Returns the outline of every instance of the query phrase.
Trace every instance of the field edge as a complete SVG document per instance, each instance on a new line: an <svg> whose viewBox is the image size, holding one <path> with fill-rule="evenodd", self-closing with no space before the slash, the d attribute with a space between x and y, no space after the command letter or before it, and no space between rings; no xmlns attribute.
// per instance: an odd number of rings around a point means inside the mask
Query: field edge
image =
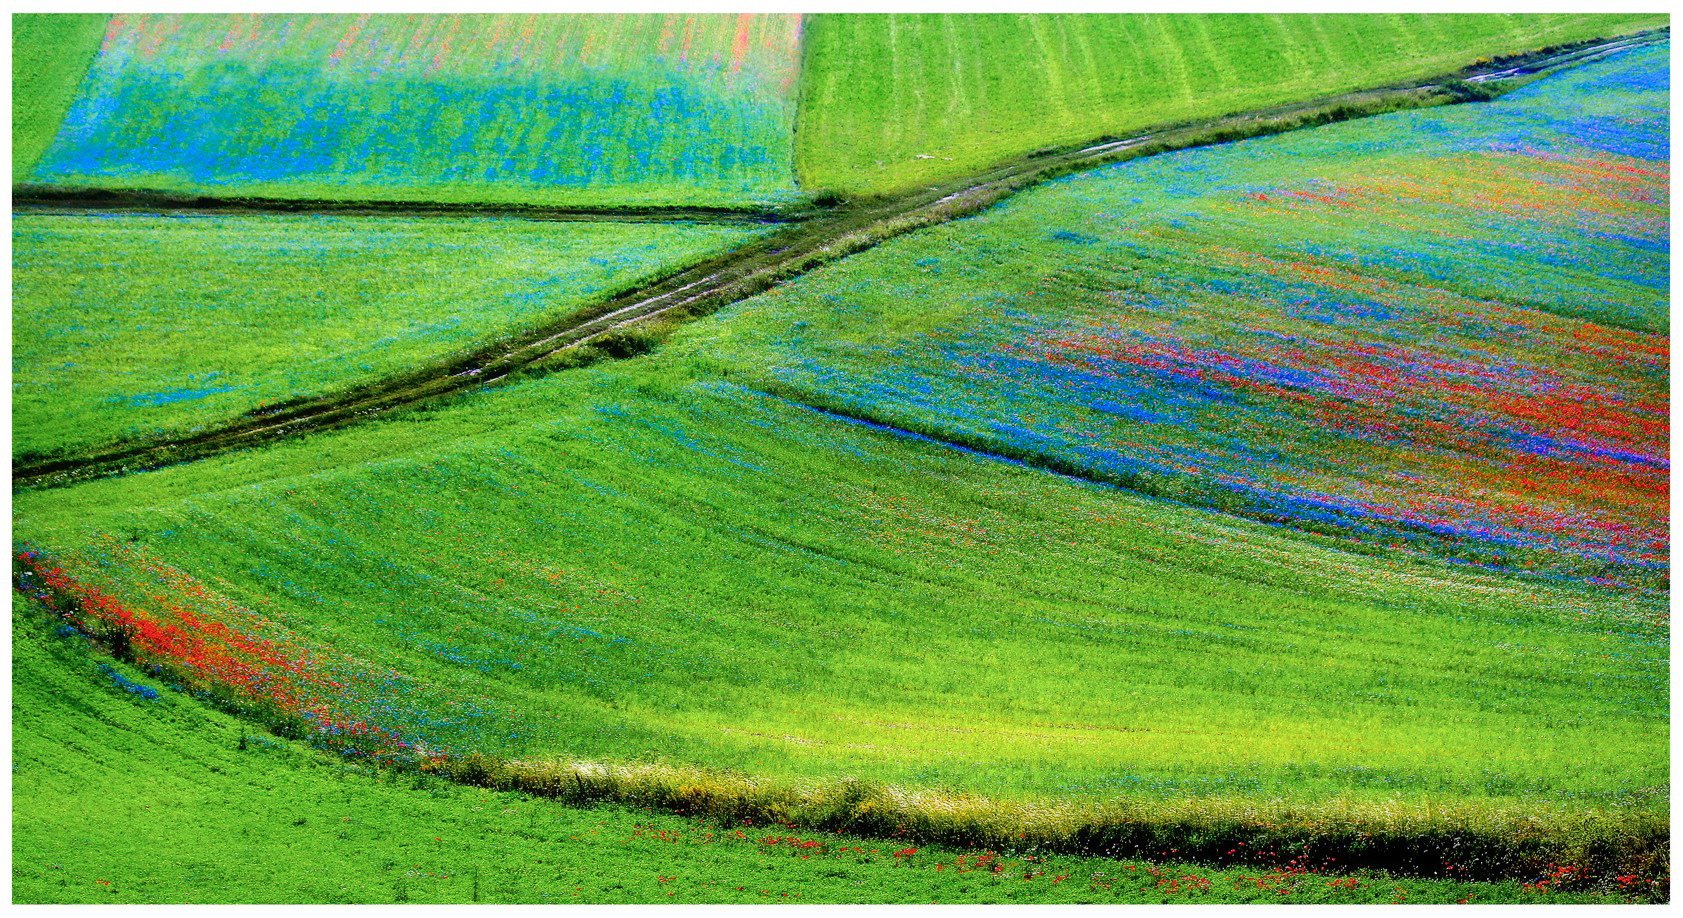
<svg viewBox="0 0 1683 918"><path fill-rule="evenodd" d="M561 760L516 760L479 753L449 754L397 743L385 730L349 731L205 680L191 669L135 651L136 638L147 623L103 618L88 609L103 598L71 581L40 551L13 548L13 587L48 620L81 635L94 650L190 690L197 698L262 730L384 769L438 777L457 784L581 805L604 803L645 807L682 815L954 847L983 848L1013 854L1051 854L1116 858L1171 856L1214 866L1278 866L1278 851L1290 852L1295 863L1320 869L1379 870L1398 876L1493 881L1569 876L1576 885L1669 888L1670 837L1668 813L1567 810L1516 812L1475 805L1348 798L1317 803L1271 801L1262 805L1239 798L1188 798L1165 803L1120 799L1100 804L997 799L973 794L913 790L846 777L818 783L768 780L744 773L671 763L610 763Z"/></svg>

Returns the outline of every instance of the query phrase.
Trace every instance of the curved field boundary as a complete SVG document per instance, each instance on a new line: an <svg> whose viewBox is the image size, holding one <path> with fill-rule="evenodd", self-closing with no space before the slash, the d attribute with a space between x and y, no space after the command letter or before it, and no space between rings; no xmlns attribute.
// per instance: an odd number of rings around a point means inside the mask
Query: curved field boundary
<svg viewBox="0 0 1683 918"><path fill-rule="evenodd" d="M400 771L435 775L461 784L552 799L575 806L606 802L652 807L739 824L771 825L996 851L1151 859L1170 856L1218 866L1302 867L1327 872L1373 869L1409 876L1471 880L1540 879L1566 888L1619 887L1634 893L1667 895L1670 857L1669 819L1662 813L1571 812L1554 808L1522 813L1498 811L1469 800L1449 804L1393 799L1263 802L1233 797L1099 801L1008 800L948 791L912 789L843 777L817 782L768 780L739 772L659 763L610 763L570 760L521 760L429 750L336 709L333 696L346 688L314 671L315 660L286 661L283 647L224 631L212 639L134 615L115 599L74 580L40 552L13 549L13 587L61 626L66 625L115 658L187 687L200 699L282 737L308 740L317 748ZM277 684L250 678L255 657L270 657L291 672Z"/></svg>
<svg viewBox="0 0 1683 918"><path fill-rule="evenodd" d="M274 406L196 433L116 445L104 450L31 462L13 468L13 489L58 486L200 459L304 433L335 428L530 372L544 372L603 356L627 356L647 349L647 341L628 336L627 327L659 318L672 323L700 316L906 232L979 212L1018 191L1063 174L1159 153L1270 134L1409 108L1487 100L1505 89L1545 72L1669 37L1667 28L1609 40L1599 40L1502 59L1432 80L1356 92L1193 123L1168 125L1128 138L1102 138L1076 149L1034 153L956 182L887 198L852 202L725 255L714 258L593 307L402 374L357 387Z"/></svg>

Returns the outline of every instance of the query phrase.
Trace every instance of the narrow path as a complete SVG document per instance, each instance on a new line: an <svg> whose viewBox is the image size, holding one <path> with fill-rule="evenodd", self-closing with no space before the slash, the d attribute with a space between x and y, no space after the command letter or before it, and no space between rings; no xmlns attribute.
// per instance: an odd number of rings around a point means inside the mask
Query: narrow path
<svg viewBox="0 0 1683 918"><path fill-rule="evenodd" d="M206 429L66 456L26 462L13 468L13 490L54 486L201 459L287 437L340 427L529 372L559 367L564 353L594 343L612 344L609 336L631 325L660 317L683 319L699 316L904 233L982 211L1015 192L1061 175L1142 156L1274 133L1402 109L1480 100L1490 93L1467 90L1465 83L1521 79L1669 37L1667 28L1493 62L1432 80L1354 92L1202 121L1168 125L1128 138L1103 138L1077 149L1031 154L955 182L813 212L773 234L592 307L563 316L520 335L486 342L469 353L452 355L407 372L343 390L266 408Z"/></svg>

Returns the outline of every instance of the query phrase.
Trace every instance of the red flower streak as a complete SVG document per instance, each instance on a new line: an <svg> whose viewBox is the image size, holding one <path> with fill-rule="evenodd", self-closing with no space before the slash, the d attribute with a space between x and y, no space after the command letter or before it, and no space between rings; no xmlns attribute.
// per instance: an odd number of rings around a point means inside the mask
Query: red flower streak
<svg viewBox="0 0 1683 918"><path fill-rule="evenodd" d="M243 712L273 714L308 733L331 738L332 744L388 756L408 747L390 731L353 716L338 702L353 697L342 680L333 676L321 655L303 646L294 635L280 641L252 635L194 611L188 603L218 605L217 598L202 584L178 570L154 563L142 565L171 588L175 596L151 596L157 609L145 609L118 599L95 586L80 581L36 551L14 551L16 586L38 599L78 631L105 644L119 658L167 672L191 688L229 695Z"/></svg>

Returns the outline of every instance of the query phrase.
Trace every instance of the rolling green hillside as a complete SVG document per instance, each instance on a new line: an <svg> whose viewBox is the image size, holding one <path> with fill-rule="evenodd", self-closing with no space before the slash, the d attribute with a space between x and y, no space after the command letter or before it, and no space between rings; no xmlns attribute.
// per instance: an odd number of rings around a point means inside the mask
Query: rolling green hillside
<svg viewBox="0 0 1683 918"><path fill-rule="evenodd" d="M1047 15L817 15L806 23L801 104L796 137L796 162L802 188L854 195L884 194L963 175L1036 149L1073 144L1104 136L1122 137L1147 126L1218 115L1450 72L1482 58L1665 25L1664 15Z"/></svg>
<svg viewBox="0 0 1683 918"><path fill-rule="evenodd" d="M1660 43L1572 69L1485 103L1399 112L1303 131L1137 160L1058 180L974 217L896 239L751 301L688 333L685 354L729 364L743 383L828 410L1158 496L1339 536L1376 550L1412 550L1530 574L1569 576L1616 589L1669 583L1668 482L1669 44Z"/></svg>
<svg viewBox="0 0 1683 918"><path fill-rule="evenodd" d="M1288 533L1070 480L837 419L720 381L700 363L657 364L646 371L582 370L464 400L452 407L262 451L16 498L15 537L50 552L72 577L167 631L217 622L272 649L250 658L241 680L289 679L299 708L332 723L367 725L433 750L731 767L786 780L861 777L992 795L1099 802L1119 796L1172 809L1189 796L1223 806L1397 806L1481 819L1568 813L1588 800L1615 811L1663 811L1666 776L1664 600L1344 553ZM223 650L201 660L164 636L148 652L217 680ZM296 657L327 668L290 677L274 667Z"/></svg>
<svg viewBox="0 0 1683 918"><path fill-rule="evenodd" d="M1570 69L1483 104L1422 109L1131 161L1047 182L973 217L898 236L647 339L660 345L639 359L582 361L332 429L169 467L13 494L14 897L19 901L1106 901L1616 901L1669 899L1669 219L1669 44L1661 41ZM51 451L197 424L395 370L755 237L761 230L468 218L14 216L14 450ZM835 142L801 161L852 194L880 192L997 160L1110 120L1190 117L1445 69L1466 58L1665 20L1659 16L1128 19L820 18L810 24L802 105ZM110 84L213 65L212 23L232 50L286 45L281 20L128 21ZM750 61L754 21L722 18L708 59L665 17L636 33L713 79L737 79L721 41ZM464 52L443 26L388 20L372 31L462 52L444 84L525 40L503 36ZM432 72L357 30L342 56L369 72ZM937 108L911 60L968 88ZM54 149L130 151L70 142L98 113L72 114ZM842 67L854 47L858 96L812 76ZM861 168L871 150L900 150L912 167ZM988 136L948 162L922 145ZM483 175L432 189L481 195ZM396 187L362 174L346 188Z"/></svg>

